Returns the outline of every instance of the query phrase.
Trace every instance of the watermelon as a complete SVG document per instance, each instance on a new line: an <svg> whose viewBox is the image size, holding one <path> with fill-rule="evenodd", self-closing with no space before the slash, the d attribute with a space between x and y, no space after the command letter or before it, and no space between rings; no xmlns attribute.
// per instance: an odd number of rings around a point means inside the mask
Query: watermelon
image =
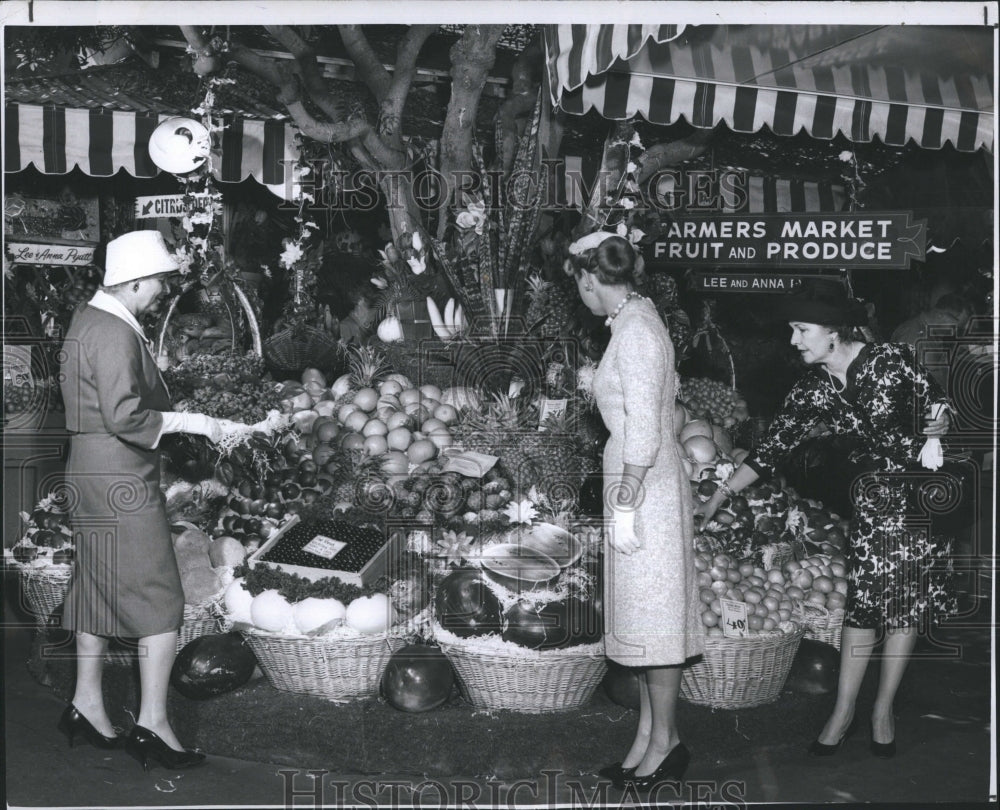
<svg viewBox="0 0 1000 810"><path fill-rule="evenodd" d="M170 682L182 695L194 700L204 700L233 691L249 681L256 666L256 658L241 635L235 631L230 633L206 635L196 638L182 648L175 660L171 671Z"/></svg>

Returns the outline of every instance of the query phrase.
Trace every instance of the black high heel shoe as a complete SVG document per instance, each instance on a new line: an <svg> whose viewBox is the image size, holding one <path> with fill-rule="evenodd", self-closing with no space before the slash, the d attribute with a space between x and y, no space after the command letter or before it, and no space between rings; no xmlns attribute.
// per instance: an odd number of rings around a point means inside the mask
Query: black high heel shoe
<svg viewBox="0 0 1000 810"><path fill-rule="evenodd" d="M678 782L682 780L690 761L690 752L683 743L678 743L651 774L643 776L634 775L624 781L633 786L640 792L649 792L659 785L666 782Z"/></svg>
<svg viewBox="0 0 1000 810"><path fill-rule="evenodd" d="M895 756L896 752L896 744L894 739L888 743L880 743L875 741L874 736L874 729L872 725L871 730L870 752L876 757L884 759L889 759Z"/></svg>
<svg viewBox="0 0 1000 810"><path fill-rule="evenodd" d="M852 718L851 722L839 740L833 744L827 744L821 743L818 739L813 741L808 749L808 753L812 756L830 756L836 753L840 748L844 741L856 731L857 726L857 722L856 718Z"/></svg>
<svg viewBox="0 0 1000 810"><path fill-rule="evenodd" d="M125 751L142 765L144 771L148 771L151 763L157 763L163 767L168 769L191 768L202 764L205 760L205 754L188 750L178 751L170 747L157 735L148 729L137 725L133 727L124 744Z"/></svg>
<svg viewBox="0 0 1000 810"><path fill-rule="evenodd" d="M102 749L113 749L119 747L121 743L121 737L117 736L107 737L97 730L84 715L79 712L71 703L63 712L57 725L58 730L67 736L70 747L73 747L76 736L80 735L94 747Z"/></svg>
<svg viewBox="0 0 1000 810"><path fill-rule="evenodd" d="M626 781L634 776L636 767L623 767L621 761L611 765L605 766L598 771L598 775L611 781L614 787L622 789Z"/></svg>

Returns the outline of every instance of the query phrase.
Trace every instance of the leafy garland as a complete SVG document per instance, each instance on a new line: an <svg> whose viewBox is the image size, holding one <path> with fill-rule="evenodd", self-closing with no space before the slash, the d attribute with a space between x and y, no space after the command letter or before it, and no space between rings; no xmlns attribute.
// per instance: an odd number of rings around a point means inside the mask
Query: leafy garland
<svg viewBox="0 0 1000 810"><path fill-rule="evenodd" d="M384 593L383 589L371 585L362 587L342 582L334 577L328 577L313 581L296 574L291 574L274 567L262 565L251 568L244 564L234 569L234 577L243 579L243 587L254 597L267 590L277 590L289 603L294 604L310 597L337 599L346 605L360 597Z"/></svg>

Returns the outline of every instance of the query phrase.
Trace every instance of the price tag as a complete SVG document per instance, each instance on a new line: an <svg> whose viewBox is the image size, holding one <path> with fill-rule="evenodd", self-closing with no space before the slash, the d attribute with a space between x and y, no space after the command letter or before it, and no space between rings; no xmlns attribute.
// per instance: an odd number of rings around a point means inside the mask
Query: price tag
<svg viewBox="0 0 1000 810"><path fill-rule="evenodd" d="M539 430L545 430L543 426L546 420L550 416L561 417L566 411L568 404L568 399L555 399L541 398L539 404Z"/></svg>
<svg viewBox="0 0 1000 810"><path fill-rule="evenodd" d="M302 548L302 550L329 560L338 554L347 544L344 542L322 535L317 535Z"/></svg>
<svg viewBox="0 0 1000 810"><path fill-rule="evenodd" d="M746 603L728 599L721 599L722 616L721 620L724 637L744 637L748 635L747 607Z"/></svg>

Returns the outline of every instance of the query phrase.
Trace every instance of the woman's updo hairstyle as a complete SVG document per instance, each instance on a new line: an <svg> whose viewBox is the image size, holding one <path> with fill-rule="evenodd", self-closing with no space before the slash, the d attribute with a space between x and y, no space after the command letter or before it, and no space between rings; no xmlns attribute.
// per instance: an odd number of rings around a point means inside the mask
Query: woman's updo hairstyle
<svg viewBox="0 0 1000 810"><path fill-rule="evenodd" d="M612 286L622 285L641 286L645 279L644 263L629 241L619 236L609 236L598 245L579 254L570 256L567 272L577 277L584 269L594 275L601 284Z"/></svg>

